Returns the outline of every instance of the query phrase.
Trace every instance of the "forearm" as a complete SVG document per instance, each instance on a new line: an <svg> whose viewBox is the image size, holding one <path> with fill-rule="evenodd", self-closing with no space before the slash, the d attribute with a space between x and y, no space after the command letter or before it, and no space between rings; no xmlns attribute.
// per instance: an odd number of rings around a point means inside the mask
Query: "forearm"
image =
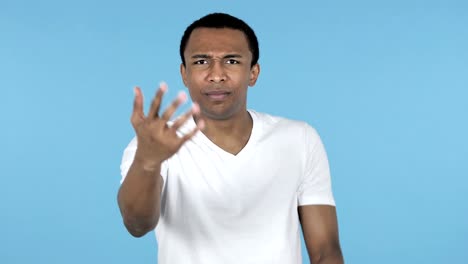
<svg viewBox="0 0 468 264"><path fill-rule="evenodd" d="M327 254L325 254L319 257L317 260L313 261L311 259L311 264L344 264L344 260L340 249L338 249L334 251Z"/></svg>
<svg viewBox="0 0 468 264"><path fill-rule="evenodd" d="M160 211L160 201L162 182L160 174L160 165L155 166L150 169L144 168L143 163L136 159L135 159L129 170L127 175L119 190L118 197L118 202L125 225L128 230L133 236L140 237L155 228L159 219Z"/></svg>

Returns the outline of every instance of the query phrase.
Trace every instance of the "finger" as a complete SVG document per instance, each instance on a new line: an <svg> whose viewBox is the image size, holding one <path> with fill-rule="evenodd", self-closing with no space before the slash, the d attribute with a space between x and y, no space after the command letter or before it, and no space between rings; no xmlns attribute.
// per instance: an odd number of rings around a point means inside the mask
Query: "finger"
<svg viewBox="0 0 468 264"><path fill-rule="evenodd" d="M204 122L203 120L199 120L196 128L193 129L190 133L186 134L182 137L181 136L181 141L180 146L181 146L187 141L191 139L199 130L204 128Z"/></svg>
<svg viewBox="0 0 468 264"><path fill-rule="evenodd" d="M191 110L186 112L186 113L178 118L177 119L173 124L171 127L172 130L176 131L190 118L200 112L199 107L197 104L194 104Z"/></svg>
<svg viewBox="0 0 468 264"><path fill-rule="evenodd" d="M197 126L199 130L203 130L205 128L205 124L204 120L200 119L199 119L197 123Z"/></svg>
<svg viewBox="0 0 468 264"><path fill-rule="evenodd" d="M183 115L177 118L176 120L171 127L171 130L176 131L186 122L190 119L192 115L192 111L188 111Z"/></svg>
<svg viewBox="0 0 468 264"><path fill-rule="evenodd" d="M134 96L133 109L131 119L132 124L136 125L138 122L144 118L143 105L143 95L140 88L139 87L135 87L134 90L135 98Z"/></svg>
<svg viewBox="0 0 468 264"><path fill-rule="evenodd" d="M187 96L184 92L180 92L177 97L166 110L161 117L163 119L167 121L169 121L169 120L175 112L179 106L187 100Z"/></svg>
<svg viewBox="0 0 468 264"><path fill-rule="evenodd" d="M167 90L167 84L163 82L162 82L153 100L149 110L148 117L153 117L151 118L157 117L159 112L161 103L162 101L163 95Z"/></svg>

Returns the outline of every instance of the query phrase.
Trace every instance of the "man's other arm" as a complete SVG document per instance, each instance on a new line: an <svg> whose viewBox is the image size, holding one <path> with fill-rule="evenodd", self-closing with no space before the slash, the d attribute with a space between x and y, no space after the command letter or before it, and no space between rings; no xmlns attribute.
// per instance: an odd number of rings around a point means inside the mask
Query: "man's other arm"
<svg viewBox="0 0 468 264"><path fill-rule="evenodd" d="M335 207L328 205L307 205L298 207L299 216L307 249L311 263L316 264L343 264L344 260L342 254L339 241L337 217Z"/></svg>

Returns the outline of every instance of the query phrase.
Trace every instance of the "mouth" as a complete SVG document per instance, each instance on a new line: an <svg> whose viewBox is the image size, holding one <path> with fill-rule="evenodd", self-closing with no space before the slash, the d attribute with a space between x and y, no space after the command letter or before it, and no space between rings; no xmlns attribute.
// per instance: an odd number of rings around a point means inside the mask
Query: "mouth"
<svg viewBox="0 0 468 264"><path fill-rule="evenodd" d="M210 91L205 93L204 93L210 100L217 101L221 101L227 98L231 93L232 92L224 91Z"/></svg>

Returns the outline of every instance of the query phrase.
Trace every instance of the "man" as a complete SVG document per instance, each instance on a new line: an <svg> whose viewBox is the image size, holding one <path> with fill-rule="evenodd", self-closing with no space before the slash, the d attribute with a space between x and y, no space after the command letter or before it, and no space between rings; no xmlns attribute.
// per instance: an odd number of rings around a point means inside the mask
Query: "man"
<svg viewBox="0 0 468 264"><path fill-rule="evenodd" d="M300 228L301 223L310 259L314 263L343 263L338 236L337 221L326 154L316 130L305 123L259 113L246 108L247 88L255 84L260 72L258 44L254 31L241 20L226 14L214 13L199 19L187 28L181 41L180 52L182 63L180 67L181 75L194 104L191 110L172 122L169 121L177 109L186 99L186 94L180 94L165 111L160 111L161 100L168 87L164 84L160 85L146 117L143 112L143 97L140 89L136 87L133 113L131 119L136 135L124 152L121 168L123 177L118 199L125 226L133 236L140 237L155 229L159 247L159 264L222 263L288 264L301 263Z"/></svg>

